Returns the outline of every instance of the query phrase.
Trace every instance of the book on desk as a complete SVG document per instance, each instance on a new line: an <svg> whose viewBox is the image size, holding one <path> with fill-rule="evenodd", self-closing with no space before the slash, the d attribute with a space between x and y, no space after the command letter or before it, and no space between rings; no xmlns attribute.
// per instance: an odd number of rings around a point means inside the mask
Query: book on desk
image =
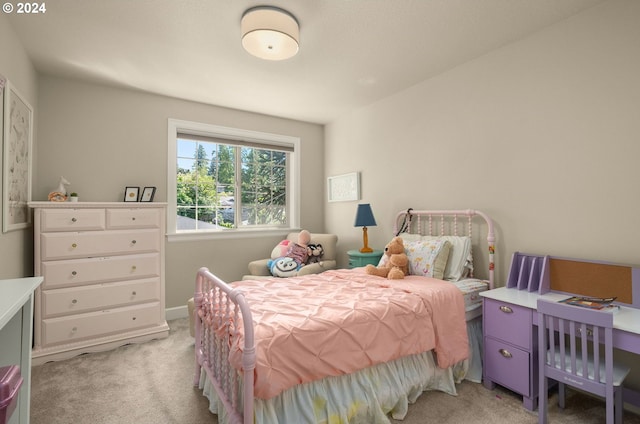
<svg viewBox="0 0 640 424"><path fill-rule="evenodd" d="M618 305L612 303L617 297L602 298L579 296L573 296L566 299L560 300L559 303L564 303L575 306L607 312L616 312L620 309Z"/></svg>

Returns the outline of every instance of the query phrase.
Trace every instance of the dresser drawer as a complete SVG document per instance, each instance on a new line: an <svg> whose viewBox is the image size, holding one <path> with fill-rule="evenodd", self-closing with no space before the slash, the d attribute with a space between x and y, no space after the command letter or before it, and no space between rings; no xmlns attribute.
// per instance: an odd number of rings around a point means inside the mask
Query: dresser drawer
<svg viewBox="0 0 640 424"><path fill-rule="evenodd" d="M107 228L110 229L148 228L160 228L162 224L161 221L161 209L106 209Z"/></svg>
<svg viewBox="0 0 640 424"><path fill-rule="evenodd" d="M491 299L484 298L483 311L484 326L483 330L485 335L501 339L527 350L531 350L532 311L527 308Z"/></svg>
<svg viewBox="0 0 640 424"><path fill-rule="evenodd" d="M41 211L40 223L42 232L71 231L105 230L105 213L104 209L46 209Z"/></svg>
<svg viewBox="0 0 640 424"><path fill-rule="evenodd" d="M43 343L46 345L75 342L84 339L100 337L155 325L161 322L160 302L152 303L101 311L56 318L50 318L42 320Z"/></svg>
<svg viewBox="0 0 640 424"><path fill-rule="evenodd" d="M41 235L41 260L48 260L88 257L95 257L105 255L132 254L130 253L159 251L161 243L160 233L155 229L143 230L85 232L63 233L46 233Z"/></svg>
<svg viewBox="0 0 640 424"><path fill-rule="evenodd" d="M129 280L160 276L161 270L161 259L159 253L143 254L94 258L41 262L43 280L42 289L49 289L120 280Z"/></svg>
<svg viewBox="0 0 640 424"><path fill-rule="evenodd" d="M99 284L89 286L46 290L42 290L43 314L45 318L60 315L76 314L94 310L124 306L133 304L160 300L159 278L151 279Z"/></svg>
<svg viewBox="0 0 640 424"><path fill-rule="evenodd" d="M484 365L487 378L503 386L507 387L524 396L528 397L531 395L530 382L530 356L529 352L504 342L487 336L485 339L485 352Z"/></svg>

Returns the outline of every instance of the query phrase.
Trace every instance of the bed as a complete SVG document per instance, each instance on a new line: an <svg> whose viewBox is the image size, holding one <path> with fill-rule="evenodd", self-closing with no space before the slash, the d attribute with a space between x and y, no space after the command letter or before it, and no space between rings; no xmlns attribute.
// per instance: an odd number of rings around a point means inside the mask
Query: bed
<svg viewBox="0 0 640 424"><path fill-rule="evenodd" d="M195 370L194 382L208 399L210 411L217 415L220 423L320 423L345 422L389 423L389 417L403 419L410 405L425 391L437 390L456 395L456 384L465 379L480 383L482 371L481 291L493 288L495 241L492 219L479 210L415 211L411 209L397 214L393 232L403 238L410 263L410 275L401 280L391 280L367 274L363 268L333 270L301 277L238 281L228 285L205 268L198 270L194 297L196 313ZM484 279L474 278L475 270L485 270Z"/></svg>

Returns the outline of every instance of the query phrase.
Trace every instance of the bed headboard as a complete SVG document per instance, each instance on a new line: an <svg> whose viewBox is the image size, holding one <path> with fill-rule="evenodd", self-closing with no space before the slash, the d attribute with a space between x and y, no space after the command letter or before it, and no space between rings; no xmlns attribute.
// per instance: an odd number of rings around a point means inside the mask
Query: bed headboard
<svg viewBox="0 0 640 424"><path fill-rule="evenodd" d="M467 236L471 238L473 249L474 263L477 256L482 256L481 252L488 246L488 281L492 290L494 286L494 271L495 237L493 221L490 217L481 211L469 209L465 210L415 210L411 208L398 213L395 220L394 235L402 233L416 234L432 236ZM486 233L486 239L487 245L480 241L483 237L482 233ZM473 219L477 217L482 219Z"/></svg>

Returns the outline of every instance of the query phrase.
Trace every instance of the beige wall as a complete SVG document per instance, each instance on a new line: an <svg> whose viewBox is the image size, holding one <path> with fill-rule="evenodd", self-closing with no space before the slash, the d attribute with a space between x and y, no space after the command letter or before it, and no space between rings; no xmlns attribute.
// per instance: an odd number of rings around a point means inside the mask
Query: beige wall
<svg viewBox="0 0 640 424"><path fill-rule="evenodd" d="M34 110L34 144L37 139L38 101L37 97L38 93L37 76L35 70L15 34L6 21L4 14L0 13L0 75L9 80L31 105ZM11 278L18 278L33 275L33 235L32 228L28 228L0 234L0 279ZM3 208L2 199L0 195L0 212ZM0 161L0 175L2 175L2 161ZM0 115L0 129L2 119ZM37 173L34 169L34 178Z"/></svg>
<svg viewBox="0 0 640 424"><path fill-rule="evenodd" d="M482 210L494 218L497 228L497 285L503 285L513 251L640 264L637 245L640 204L640 137L640 1L616 0L602 5L447 72L379 102L341 117L326 127L326 176L360 170L362 178L362 202L370 202L379 225L369 229L370 246L382 247L392 234L391 221L397 211L406 209L473 208ZM328 231L340 234L342 251L361 244L361 229L352 228L356 202L327 204L325 217Z"/></svg>
<svg viewBox="0 0 640 424"><path fill-rule="evenodd" d="M301 199L301 225L311 231L323 232L323 141L324 135L322 126L211 106L133 91L47 76L39 78L40 135L38 142L38 177L34 182L33 196L35 200L44 200L49 192L55 188L61 175L71 183L69 189L78 192L81 201L122 201L125 186L157 186L155 201L166 201L167 161L167 119L172 118L298 137L301 139L301 172L304 177ZM266 257L281 238L272 236L251 238L167 243L166 256L166 288L168 308L185 305L187 299L193 295L195 274L199 267L206 266L225 280L236 280L246 273L249 260Z"/></svg>

